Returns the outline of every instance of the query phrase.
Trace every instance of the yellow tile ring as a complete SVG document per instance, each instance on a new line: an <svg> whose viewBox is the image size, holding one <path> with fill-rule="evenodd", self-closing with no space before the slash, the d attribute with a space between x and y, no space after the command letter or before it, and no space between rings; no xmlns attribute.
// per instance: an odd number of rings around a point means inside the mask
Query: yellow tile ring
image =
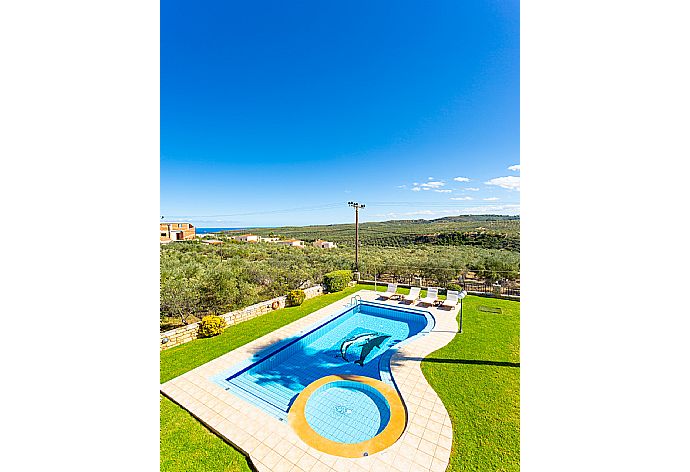
<svg viewBox="0 0 690 472"><path fill-rule="evenodd" d="M383 382L362 375L328 375L311 383L298 395L288 413L288 422L299 437L308 445L322 452L343 457L355 458L370 455L383 450L395 443L403 433L406 422L406 412L402 401L396 390ZM305 410L312 394L323 387L328 388L328 384L341 385L349 384L365 391L369 391L376 395L384 398L390 411L389 419L383 430L369 439L355 443L345 443L332 440L321 435L308 423Z"/></svg>

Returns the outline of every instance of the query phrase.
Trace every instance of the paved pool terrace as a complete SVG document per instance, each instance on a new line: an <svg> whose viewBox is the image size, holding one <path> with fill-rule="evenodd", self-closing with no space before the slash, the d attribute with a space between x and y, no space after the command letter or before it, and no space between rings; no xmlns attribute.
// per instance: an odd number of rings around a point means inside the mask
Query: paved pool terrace
<svg viewBox="0 0 690 472"><path fill-rule="evenodd" d="M401 345L391 358L390 370L407 412L407 419L403 433L392 446L366 457L351 458L335 456L315 449L304 442L287 422L283 422L259 408L227 391L214 381L213 377L241 362L246 361L276 342L293 337L307 328L343 310L351 301L347 297L194 369L161 385L161 393L188 411L206 426L246 455L254 468L260 472L381 471L405 472L416 471L443 472L448 466L452 441L452 428L448 413L436 393L427 382L420 369L420 360L450 342L458 330L457 311L418 305L435 317L435 324L431 332ZM363 300L394 306L406 306L403 302L396 300L382 301L376 292L369 290L355 292Z"/></svg>

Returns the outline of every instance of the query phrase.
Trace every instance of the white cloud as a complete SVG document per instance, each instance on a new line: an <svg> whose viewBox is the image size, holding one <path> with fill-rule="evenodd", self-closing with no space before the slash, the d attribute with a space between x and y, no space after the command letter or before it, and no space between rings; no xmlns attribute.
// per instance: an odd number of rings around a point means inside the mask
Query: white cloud
<svg viewBox="0 0 690 472"><path fill-rule="evenodd" d="M465 188L465 190L472 191L478 191L481 189L473 187L467 187L469 188Z"/></svg>
<svg viewBox="0 0 690 472"><path fill-rule="evenodd" d="M468 196L464 196L462 197L452 197L451 200L457 200L455 201L466 200L473 200L473 197Z"/></svg>
<svg viewBox="0 0 690 472"><path fill-rule="evenodd" d="M445 187L445 181L435 180L430 176L428 181L423 183L413 182L411 190L417 192L422 190L427 191L431 190L440 191L441 187ZM440 193L448 193L452 192L452 190L444 190ZM400 186L397 188L407 188L404 186Z"/></svg>
<svg viewBox="0 0 690 472"><path fill-rule="evenodd" d="M421 184L421 187L432 188L439 188L444 186L446 182L441 181L437 181L431 180L431 181Z"/></svg>
<svg viewBox="0 0 690 472"><path fill-rule="evenodd" d="M520 171L520 164L516 164L518 165L513 165L508 167L509 170L514 171Z"/></svg>
<svg viewBox="0 0 690 472"><path fill-rule="evenodd" d="M496 197L488 197L490 198L485 198L482 200L487 201L496 201L500 199Z"/></svg>
<svg viewBox="0 0 690 472"><path fill-rule="evenodd" d="M504 177L498 177L485 182L486 185L492 185L507 189L512 190L520 191L520 176L506 176Z"/></svg>
<svg viewBox="0 0 690 472"><path fill-rule="evenodd" d="M405 185L400 185L396 187L399 188L404 189L408 187Z"/></svg>
<svg viewBox="0 0 690 472"><path fill-rule="evenodd" d="M452 180L459 182L467 182L471 179L464 177L456 177Z"/></svg>
<svg viewBox="0 0 690 472"><path fill-rule="evenodd" d="M440 193L450 193L453 191L449 189L436 189L433 191Z"/></svg>

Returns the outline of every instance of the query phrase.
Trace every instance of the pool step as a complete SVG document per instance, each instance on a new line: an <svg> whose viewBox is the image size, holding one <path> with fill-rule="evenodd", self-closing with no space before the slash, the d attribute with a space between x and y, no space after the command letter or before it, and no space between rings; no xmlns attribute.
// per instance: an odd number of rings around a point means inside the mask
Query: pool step
<svg viewBox="0 0 690 472"><path fill-rule="evenodd" d="M253 399L259 399L268 404L273 406L286 414L289 408L291 403L298 393L278 381L268 380L259 373L255 375L250 372L245 372L228 382L251 395ZM302 372L300 382L306 382L307 385L321 376L317 374L306 376ZM303 387L299 389L301 391Z"/></svg>
<svg viewBox="0 0 690 472"><path fill-rule="evenodd" d="M237 387L268 404L273 406L284 413L287 413L292 398L296 396L296 393L285 387L274 382L269 383L259 382L254 378L245 374L232 379L229 383Z"/></svg>
<svg viewBox="0 0 690 472"><path fill-rule="evenodd" d="M243 388L231 383L228 391L240 398L244 399L247 402L260 408L274 416L284 421L287 421L287 413L284 411L276 407L269 402L264 401Z"/></svg>

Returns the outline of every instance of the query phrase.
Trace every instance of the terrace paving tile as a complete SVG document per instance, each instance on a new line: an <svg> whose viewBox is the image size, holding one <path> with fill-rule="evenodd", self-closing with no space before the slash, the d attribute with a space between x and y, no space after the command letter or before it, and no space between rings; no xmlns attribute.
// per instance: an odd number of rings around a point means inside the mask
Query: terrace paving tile
<svg viewBox="0 0 690 472"><path fill-rule="evenodd" d="M418 440L416 445L414 446L401 448L399 452L397 457L403 457L408 459L411 461L413 460L416 453L418 444L419 444L419 440Z"/></svg>
<svg viewBox="0 0 690 472"><path fill-rule="evenodd" d="M295 446L291 446L287 453L286 453L282 456L295 464L297 464L301 458L306 452L303 450Z"/></svg>
<svg viewBox="0 0 690 472"><path fill-rule="evenodd" d="M437 458L433 458L432 464L430 468L431 472L445 472L447 465L448 462L446 461L441 460Z"/></svg>
<svg viewBox="0 0 690 472"><path fill-rule="evenodd" d="M428 469L431 465L433 460L433 456L432 455L418 449L413 460L413 464L417 464Z"/></svg>
<svg viewBox="0 0 690 472"><path fill-rule="evenodd" d="M434 421L433 414L432 416L433 417L429 418L429 422L425 425L427 430L437 434L441 434L441 430L443 430L443 425Z"/></svg>
<svg viewBox="0 0 690 472"><path fill-rule="evenodd" d="M378 459L374 461L374 462L369 470L372 472L389 472L392 466Z"/></svg>
<svg viewBox="0 0 690 472"><path fill-rule="evenodd" d="M294 466L294 464L290 462L283 460L284 461L280 461L273 466L273 472L289 472Z"/></svg>
<svg viewBox="0 0 690 472"><path fill-rule="evenodd" d="M272 449L265 444L264 443L260 443L252 452L252 457L256 457L258 460L262 460L264 458L268 455L268 453L272 451Z"/></svg>
<svg viewBox="0 0 690 472"><path fill-rule="evenodd" d="M273 448L276 452L282 456L286 456L285 455L292 447L291 443L288 442L283 440L279 440L281 441Z"/></svg>
<svg viewBox="0 0 690 472"><path fill-rule="evenodd" d="M310 470L310 472L329 472L331 471L331 467L321 462L317 462Z"/></svg>
<svg viewBox="0 0 690 472"><path fill-rule="evenodd" d="M409 472L413 464L412 460L408 459L404 457L398 457L392 466L391 470L399 472Z"/></svg>
<svg viewBox="0 0 690 472"><path fill-rule="evenodd" d="M262 462L270 468L270 470L274 470L275 466L283 459L282 456L275 451L271 450L262 461Z"/></svg>
<svg viewBox="0 0 690 472"><path fill-rule="evenodd" d="M444 471L448 466L452 444L452 430L449 416L439 397L427 382L421 371L421 359L449 343L458 331L457 312L449 312L433 307L419 307L433 314L436 324L431 332L402 346L390 358L390 370L407 409L407 423L403 433L396 443L384 450L371 456L353 459L335 456L318 451L305 443L294 433L289 425L279 421L254 405L228 392L211 380L212 376L252 357L256 349L292 336L345 307L349 300L340 300L207 363L161 385L161 393L187 410L216 433L246 453L254 467L260 472L317 472L326 471L379 472ZM374 301L392 306L404 306L398 301L381 301L372 290L362 290L354 294L367 301Z"/></svg>
<svg viewBox="0 0 690 472"><path fill-rule="evenodd" d="M319 461L312 456L308 454L304 454L299 460L297 463L297 465L308 471Z"/></svg>
<svg viewBox="0 0 690 472"><path fill-rule="evenodd" d="M434 444L436 444L438 441L440 434L428 428L426 428L423 434L422 439L430 442Z"/></svg>
<svg viewBox="0 0 690 472"><path fill-rule="evenodd" d="M436 445L430 441L426 440L427 439L422 439L418 447L418 450L426 453L433 456L435 451Z"/></svg>

